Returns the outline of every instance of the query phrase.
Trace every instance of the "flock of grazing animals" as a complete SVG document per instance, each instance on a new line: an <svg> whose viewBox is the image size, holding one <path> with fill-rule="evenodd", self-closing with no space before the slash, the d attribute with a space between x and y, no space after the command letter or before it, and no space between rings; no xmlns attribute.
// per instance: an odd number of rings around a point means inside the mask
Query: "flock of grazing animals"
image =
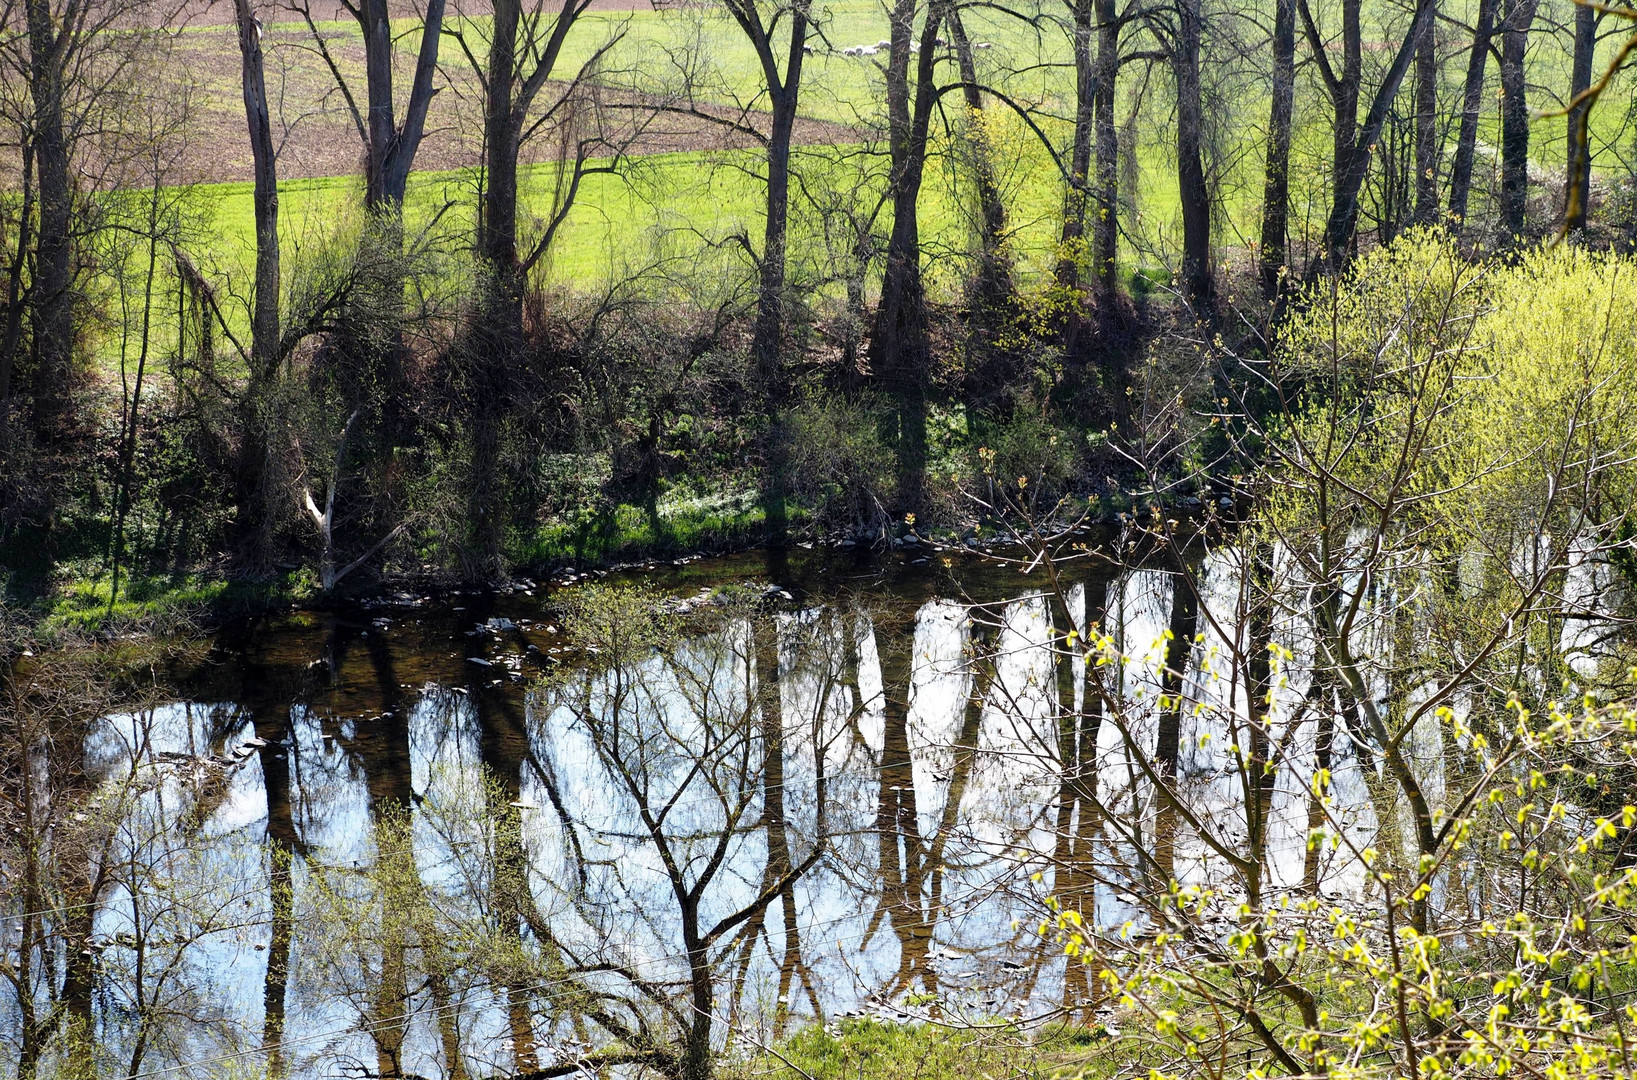
<svg viewBox="0 0 1637 1080"><path fill-rule="evenodd" d="M839 51L840 55L848 57L872 57L890 49L890 41L882 40L872 45L855 45L836 50L825 50L832 52ZM989 49L993 47L992 42L973 42L973 49ZM948 47L950 43L942 37L935 37L935 47L940 48ZM912 54L920 52L920 42L910 41L909 49ZM808 55L813 55L815 50L812 45L803 46L803 52Z"/></svg>

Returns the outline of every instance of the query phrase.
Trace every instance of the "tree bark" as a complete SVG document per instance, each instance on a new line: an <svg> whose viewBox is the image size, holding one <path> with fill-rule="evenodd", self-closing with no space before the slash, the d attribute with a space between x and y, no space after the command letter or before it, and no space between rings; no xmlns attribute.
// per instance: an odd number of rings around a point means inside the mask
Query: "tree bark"
<svg viewBox="0 0 1637 1080"><path fill-rule="evenodd" d="M1116 0L1095 0L1098 29L1097 91L1094 103L1095 150L1097 173L1097 213L1093 245L1093 269L1102 302L1112 303L1116 289L1120 178L1119 167L1119 142L1115 119L1117 72L1120 64L1119 49L1120 25L1116 9Z"/></svg>
<svg viewBox="0 0 1637 1080"><path fill-rule="evenodd" d="M1360 193L1368 174L1374 149L1392 104L1403 82L1422 35L1431 20L1433 0L1418 0L1414 17L1373 99L1352 149L1348 152L1345 171L1338 176L1330 214L1325 228L1325 249L1328 268L1338 271L1346 262L1355 241Z"/></svg>
<svg viewBox="0 0 1637 1080"><path fill-rule="evenodd" d="M1464 86L1461 120L1450 177L1448 218L1457 231L1465 224L1476 148L1478 126L1481 118L1486 68L1493 28L1497 0L1479 0L1479 4Z"/></svg>
<svg viewBox="0 0 1637 1080"><path fill-rule="evenodd" d="M246 391L240 407L241 438L235 489L237 547L242 558L254 566L264 565L270 556L279 500L273 444L281 424L275 385L282 357L280 296L281 280L281 253L278 226L279 204L275 152L265 83L261 28L248 0L234 0L242 67L242 93L253 165L253 209L256 238L256 255L251 318L251 350Z"/></svg>
<svg viewBox="0 0 1637 1080"><path fill-rule="evenodd" d="M1571 108L1567 120L1567 146L1565 186L1565 230L1572 234L1586 228L1589 210L1591 161L1588 133L1585 126L1589 105L1582 103ZM1591 86L1599 13L1588 4L1577 4L1575 11L1570 96L1571 102Z"/></svg>
<svg viewBox="0 0 1637 1080"><path fill-rule="evenodd" d="M758 308L750 347L768 424L764 455L762 495L767 543L778 547L787 540L787 451L783 417L790 396L789 377L783 357L791 149L810 25L810 12L805 0L788 12L792 20L783 73L779 70L775 42L754 0L730 0L729 9L756 53L771 105L771 124L766 144L767 174L763 247L759 269Z"/></svg>
<svg viewBox="0 0 1637 1080"><path fill-rule="evenodd" d="M1211 258L1211 206L1202 157L1203 113L1199 68L1203 25L1202 0L1177 0L1176 36L1171 55L1177 98L1176 150L1183 233L1182 275L1184 286L1197 315L1209 320L1214 312L1215 284Z"/></svg>
<svg viewBox="0 0 1637 1080"><path fill-rule="evenodd" d="M1282 291L1283 275L1288 259L1289 161L1294 98L1296 15L1296 0L1276 0L1275 22L1272 41L1273 61L1268 149L1266 160L1260 243L1260 275L1264 300L1277 305Z"/></svg>
<svg viewBox="0 0 1637 1080"><path fill-rule="evenodd" d="M977 85L977 74L972 47L956 7L948 9L947 20L961 78L964 101L968 112L968 145L980 209L979 231L980 251L976 293L980 303L991 308L1004 303L1012 292L1011 273L1003 249L1007 217L996 176L989 136L982 123L984 103ZM1074 174L1083 182L1084 166ZM1078 140L1079 126L1077 117L1076 136Z"/></svg>
<svg viewBox="0 0 1637 1080"><path fill-rule="evenodd" d="M1198 627L1198 599L1184 571L1172 575L1171 610L1164 664L1160 673L1161 689L1154 761L1163 790L1155 790L1156 819L1154 845L1156 887L1166 888L1174 875L1176 811L1172 801L1180 755L1180 737L1184 678Z"/></svg>
<svg viewBox="0 0 1637 1080"><path fill-rule="evenodd" d="M887 248L881 296L871 346L872 366L897 403L898 510L913 510L921 503L926 459L926 412L930 359L920 255L917 210L925 163L930 117L937 98L934 76L937 48L929 46L920 50L914 96L911 100L908 75L916 0L898 0L893 9L886 86L892 166L890 186L894 218ZM948 0L932 0L921 32L922 42L935 42Z"/></svg>
<svg viewBox="0 0 1637 1080"><path fill-rule="evenodd" d="M366 209L396 218L400 217L409 175L423 135L428 108L438 89L434 86L446 0L428 0L424 16L418 55L403 123L398 125L394 102L393 73L393 36L387 0L362 0L356 12L364 42L367 103Z"/></svg>
<svg viewBox="0 0 1637 1080"><path fill-rule="evenodd" d="M1415 124L1416 198L1413 221L1420 225L1432 225L1437 221L1439 210L1438 187L1438 173L1443 151L1438 136L1438 114L1437 85L1439 69L1436 50L1436 0L1431 0L1434 11L1421 32L1416 59L1416 119Z"/></svg>
<svg viewBox="0 0 1637 1080"><path fill-rule="evenodd" d="M1060 249L1055 274L1058 285L1067 290L1077 289L1091 182L1091 166L1099 91L1098 70L1093 51L1093 24L1096 18L1097 0L1073 0L1069 8L1073 23L1072 44L1075 74L1075 116L1070 155L1070 177L1065 197L1064 220L1060 235Z"/></svg>
<svg viewBox="0 0 1637 1080"><path fill-rule="evenodd" d="M34 431L48 445L66 436L71 420L76 301L73 262L71 148L65 117L65 65L77 49L78 20L73 15L60 21L48 0L26 0L25 14L29 47L29 92L32 103L32 149L38 185L38 206L34 258L31 321L34 357L32 384Z"/></svg>
<svg viewBox="0 0 1637 1080"><path fill-rule="evenodd" d="M1538 0L1512 0L1503 21L1500 71L1501 85L1501 185L1500 212L1504 243L1511 243L1521 238L1526 230L1529 189L1528 164L1530 125L1524 64L1529 35L1538 7Z"/></svg>

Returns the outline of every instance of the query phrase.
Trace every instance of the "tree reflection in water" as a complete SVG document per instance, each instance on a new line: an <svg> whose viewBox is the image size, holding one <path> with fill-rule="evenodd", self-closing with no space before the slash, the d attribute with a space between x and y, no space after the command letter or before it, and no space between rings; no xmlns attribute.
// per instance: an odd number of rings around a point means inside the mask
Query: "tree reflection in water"
<svg viewBox="0 0 1637 1080"><path fill-rule="evenodd" d="M1189 821L1249 819L1273 883L1306 891L1360 888L1357 869L1302 842L1316 821L1305 777L1322 768L1360 837L1379 830L1374 773L1333 684L1268 668L1269 645L1301 637L1244 582L1274 573L1267 552L1233 552L1144 568L1087 560L1071 580L897 580L863 593L809 579L801 601L766 604L757 591L725 590L720 603L678 605L662 591L589 586L557 593L548 612L505 596L461 597L442 609L359 610L251 623L219 635L210 654L147 666L175 673L166 688L112 676L99 653L53 659L7 682L6 753L3 1052L16 1075L175 1075L210 1066L284 1076L546 1077L622 1063L702 1079L715 1053L768 1043L800 1024L866 1010L964 1019L1059 1013L1090 1025L1100 1007L1098 973L1037 932L1046 900L1111 934L1145 925L1143 900L1164 880L1203 881L1214 859ZM1249 734L1244 751L1263 764L1248 807L1221 756L1251 701L1270 697L1293 718L1276 744ZM1091 663L1084 642L1103 636L1116 664Z"/></svg>

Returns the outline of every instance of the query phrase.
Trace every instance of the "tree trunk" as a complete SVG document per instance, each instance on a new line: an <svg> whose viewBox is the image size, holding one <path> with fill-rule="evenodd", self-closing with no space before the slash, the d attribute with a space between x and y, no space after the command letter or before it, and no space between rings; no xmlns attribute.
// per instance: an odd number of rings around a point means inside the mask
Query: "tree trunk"
<svg viewBox="0 0 1637 1080"><path fill-rule="evenodd" d="M1585 229L1589 210L1591 161L1588 133L1585 126L1590 105L1582 104L1572 107L1567 119L1568 138L1565 184L1565 230L1571 234ZM1599 13L1588 4L1578 4L1575 9L1573 53L1571 75L1570 101L1591 86Z"/></svg>
<svg viewBox="0 0 1637 1080"><path fill-rule="evenodd" d="M263 983L264 1013L262 1043L268 1080L283 1080L288 1071L283 1049L295 914L292 866L300 845L293 819L291 800L291 770L288 756L273 739L259 750L268 811L266 830L269 865L270 941ZM280 709L279 740L290 734L288 706Z"/></svg>
<svg viewBox="0 0 1637 1080"><path fill-rule="evenodd" d="M1075 73L1075 117L1070 156L1070 177L1065 199L1064 220L1060 235L1060 249L1055 274L1058 285L1067 290L1077 289L1084 240L1092 155L1095 135L1096 109L1099 93L1098 72L1092 46L1093 24L1096 14L1096 0L1074 0L1070 8L1073 21L1072 43Z"/></svg>
<svg viewBox="0 0 1637 1080"><path fill-rule="evenodd" d="M1266 161L1260 244L1260 273L1263 295L1269 303L1277 304L1282 291L1282 275L1288 259L1289 163L1294 98L1296 14L1295 0L1276 0L1275 22L1272 41L1273 61L1268 149Z"/></svg>
<svg viewBox="0 0 1637 1080"><path fill-rule="evenodd" d="M393 36L387 0L361 0L357 15L363 37L367 91L366 209L396 217L401 215L408 177L424 133L425 119L431 100L438 90L432 83L436 74L445 0L427 0L418 55L405 117L401 127L397 124L393 90Z"/></svg>
<svg viewBox="0 0 1637 1080"><path fill-rule="evenodd" d="M1438 219L1438 174L1442 149L1438 135L1438 112L1437 85L1439 69L1436 50L1436 0L1431 0L1434 11L1423 28L1417 48L1416 67L1416 118L1415 127L1416 195L1414 222L1420 225L1433 225Z"/></svg>
<svg viewBox="0 0 1637 1080"><path fill-rule="evenodd" d="M1500 212L1504 243L1511 243L1521 238L1526 230L1529 189L1528 171L1530 122L1524 64L1529 34L1538 8L1538 0L1512 0L1503 22L1500 71L1501 85L1501 184Z"/></svg>
<svg viewBox="0 0 1637 1080"><path fill-rule="evenodd" d="M766 217L760 275L757 318L751 347L768 424L762 499L767 543L777 548L787 541L788 456L783 418L790 393L782 349L786 279L790 155L797 100L794 82L774 93L771 135L767 148ZM794 48L790 72L798 81L802 53ZM805 37L805 20L797 19Z"/></svg>
<svg viewBox="0 0 1637 1080"><path fill-rule="evenodd" d="M1481 117L1486 68L1497 0L1480 0L1464 87L1461 120L1454 159L1451 167L1448 218L1457 230L1464 225L1467 213L1478 128Z"/></svg>
<svg viewBox="0 0 1637 1080"><path fill-rule="evenodd" d="M1345 171L1338 177L1331 210L1325 229L1325 247L1327 264L1331 270L1339 270L1346 262L1355 241L1360 193L1369 172L1372 155L1393 102L1402 84L1423 33L1432 19L1432 0L1418 0L1416 12L1391 64L1378 88L1352 150L1348 153Z"/></svg>
<svg viewBox="0 0 1637 1080"><path fill-rule="evenodd" d="M980 303L992 309L1009 299L1012 288L1010 268L1005 258L1003 244L1007 216L996 177L989 136L981 121L984 105L977 85L977 76L972 47L956 8L950 7L947 17L962 84L963 96L969 116L967 139L979 201L980 216L979 229L980 251L976 293ZM1084 167L1075 172L1083 184ZM1076 138L1080 131L1077 117Z"/></svg>
<svg viewBox="0 0 1637 1080"><path fill-rule="evenodd" d="M887 249L881 295L871 347L872 366L897 402L898 510L913 510L921 503L926 459L926 410L930 360L920 256L917 210L926 157L928 128L937 94L933 81L936 48L929 46L920 50L913 104L909 92L908 73L916 0L898 0L893 10L886 91L891 145L893 221ZM947 0L932 0L922 32L922 42L935 42Z"/></svg>
<svg viewBox="0 0 1637 1080"><path fill-rule="evenodd" d="M18 228L11 263L7 269L6 304L4 324L0 332L0 464L4 463L8 443L13 380L17 355L20 349L25 318L25 279L32 240L32 226L35 200L34 163L31 149L25 146L22 153L21 192ZM3 506L4 492L0 488L0 506Z"/></svg>
<svg viewBox="0 0 1637 1080"><path fill-rule="evenodd" d="M1211 206L1202 157L1203 111L1199 70L1203 16L1201 0L1178 0L1176 38L1171 58L1177 93L1176 144L1183 233L1182 275L1185 289L1197 315L1209 320L1214 313L1215 289L1211 255Z"/></svg>
<svg viewBox="0 0 1637 1080"><path fill-rule="evenodd" d="M1093 272L1098 284L1100 302L1113 303L1116 285L1120 177L1119 168L1119 141L1115 122L1116 80L1119 63L1119 25L1115 0L1096 0L1096 14L1098 26L1097 89L1094 105L1095 150L1097 171L1097 217L1094 230L1093 253Z"/></svg>
<svg viewBox="0 0 1637 1080"><path fill-rule="evenodd" d="M256 263L251 318L251 351L247 385L240 411L241 441L235 488L236 530L240 555L253 566L264 566L270 557L278 498L274 443L282 426L275 385L282 356L280 296L281 281L276 160L265 84L261 29L248 0L234 0L242 67L242 92L253 164L253 208L256 236Z"/></svg>
<svg viewBox="0 0 1637 1080"><path fill-rule="evenodd" d="M1343 66L1339 82L1333 94L1334 113L1333 140L1332 183L1339 185L1349 171L1356 145L1357 111L1362 85L1362 51L1361 0L1343 0Z"/></svg>
<svg viewBox="0 0 1637 1080"><path fill-rule="evenodd" d="M29 44L29 92L33 105L33 150L38 182L38 204L31 312L34 352L31 392L34 400L34 427L43 442L50 443L64 437L71 422L75 310L72 220L71 148L64 115L64 63L77 28L58 28L49 0L27 0L25 11Z"/></svg>
<svg viewBox="0 0 1637 1080"><path fill-rule="evenodd" d="M511 331L521 332L521 293L518 280L517 222L519 131L514 119L514 97L516 77L516 39L522 12L521 0L494 0L492 29L485 82L484 121L485 164L482 212L478 233L478 251L489 277L491 314L505 321L492 329L509 338Z"/></svg>
<svg viewBox="0 0 1637 1080"><path fill-rule="evenodd" d="M763 253L761 258L757 314L751 351L766 393L779 399L787 395L781 353L786 275L791 144L796 117L802 52L795 49L784 85L770 92L772 109L770 135L767 145L767 178ZM799 28L805 34L805 22L798 17Z"/></svg>

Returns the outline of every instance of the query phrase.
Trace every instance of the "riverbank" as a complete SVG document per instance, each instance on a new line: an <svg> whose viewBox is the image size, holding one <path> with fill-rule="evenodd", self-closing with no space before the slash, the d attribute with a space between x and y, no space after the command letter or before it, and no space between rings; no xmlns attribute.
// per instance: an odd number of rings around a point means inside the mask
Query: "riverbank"
<svg viewBox="0 0 1637 1080"><path fill-rule="evenodd" d="M544 526L522 550L509 576L475 580L431 564L351 577L325 593L311 565L283 566L261 575L244 575L226 567L121 576L117 596L107 574L81 575L68 568L45 588L21 589L4 598L4 619L27 636L47 643L67 637L106 639L131 634L170 636L190 627L207 632L230 621L268 612L322 608L399 595L436 596L474 588L499 593L570 584L587 576L648 570L765 548L766 522L760 506L741 498L727 505L695 506L688 511L658 516L628 505L574 524ZM936 526L901 521L843 530L821 530L803 507L791 512L790 549L866 551L910 565L983 553L1016 540L1006 521L990 518ZM1107 497L1066 497L1049 515L1054 523L1106 529L1118 527L1135 505L1129 496Z"/></svg>

